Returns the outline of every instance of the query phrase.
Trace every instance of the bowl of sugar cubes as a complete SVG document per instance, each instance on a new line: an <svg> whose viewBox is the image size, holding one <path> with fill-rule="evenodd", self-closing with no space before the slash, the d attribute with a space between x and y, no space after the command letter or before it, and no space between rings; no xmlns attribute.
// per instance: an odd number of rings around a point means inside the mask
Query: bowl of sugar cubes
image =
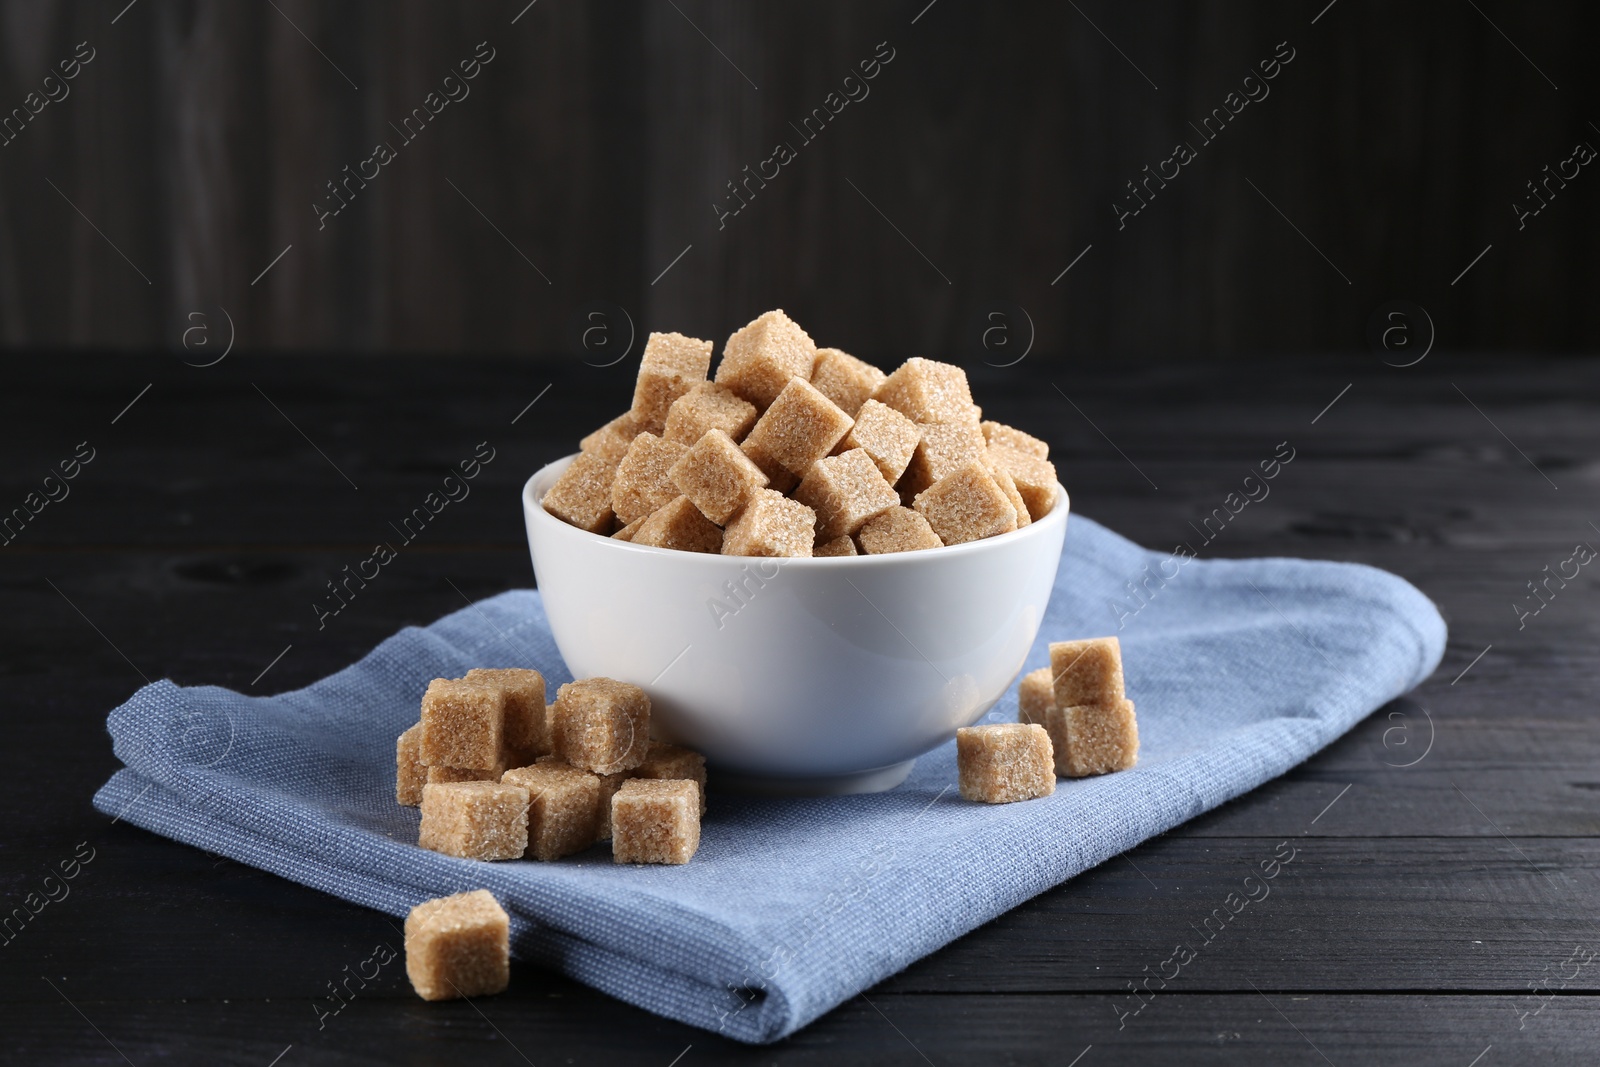
<svg viewBox="0 0 1600 1067"><path fill-rule="evenodd" d="M903 781L916 758L980 719L1015 679L1035 638L1055 580L1070 505L1043 440L983 417L960 366L914 357L888 373L839 349L821 348L784 311L774 309L731 334L712 375L713 343L669 332L648 336L629 409L582 439L579 452L541 468L524 486L523 501L533 567L555 642L574 676L620 679L649 693L654 734L704 754L723 785L777 793L830 794L884 790Z"/></svg>

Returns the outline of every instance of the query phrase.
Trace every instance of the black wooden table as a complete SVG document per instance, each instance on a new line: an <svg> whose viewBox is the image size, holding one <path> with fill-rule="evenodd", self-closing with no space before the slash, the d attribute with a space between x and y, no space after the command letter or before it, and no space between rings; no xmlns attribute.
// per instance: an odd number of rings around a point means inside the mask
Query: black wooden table
<svg viewBox="0 0 1600 1067"><path fill-rule="evenodd" d="M1285 554L1369 562L1405 576L1437 601L1452 631L1438 675L1284 778L1047 893L891 978L777 1046L754 1049L635 1010L555 974L518 964L508 993L471 1004L423 1004L395 966L319 1029L315 998L397 932L387 917L103 817L88 802L114 768L104 715L148 679L219 684L258 694L300 687L355 659L389 633L531 579L517 496L524 477L626 403L629 369L500 359L231 358L204 370L167 357L9 359L0 508L20 507L62 460L93 456L0 550L5 598L0 848L7 913L31 898L38 912L7 926L0 952L0 1059L18 1063L248 1064L379 1063L964 1063L1403 1063L1410 1066L1592 1061L1600 1040L1600 725L1592 720L1600 567L1570 563L1580 542L1600 546L1600 361L1470 360L1439 353L1398 370L1369 357L1118 370L1036 355L1006 372L973 371L988 412L1048 437L1076 509L1154 547L1174 546L1284 440L1297 459L1204 553L1217 556ZM481 441L497 450L466 501L449 509L320 631L313 606L340 567L357 560ZM1280 841L1297 851L1284 876L1135 1016L1127 987L1152 972ZM44 881L63 862L78 865L70 883Z"/></svg>

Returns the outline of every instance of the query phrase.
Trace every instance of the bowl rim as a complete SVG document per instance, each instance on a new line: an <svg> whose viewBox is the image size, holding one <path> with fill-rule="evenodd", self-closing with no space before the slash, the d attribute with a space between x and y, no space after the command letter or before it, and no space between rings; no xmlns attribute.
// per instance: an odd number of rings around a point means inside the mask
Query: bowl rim
<svg viewBox="0 0 1600 1067"><path fill-rule="evenodd" d="M607 543L618 551L672 558L686 563L690 560L735 562L747 565L756 561L770 561L784 569L792 567L811 568L853 566L875 566L884 567L926 565L940 559L950 559L981 552L1001 551L1010 546L1020 546L1027 538L1049 536L1046 530L1065 525L1070 509L1070 497L1058 479L1055 505L1046 515L1015 531L951 546L932 549L870 555L819 557L772 557L712 554L640 545L587 531L571 525L551 514L542 507L542 495L534 496L534 485L542 479L555 476L553 469L570 464L580 453L571 453L546 463L527 479L521 492L527 523L538 523Z"/></svg>

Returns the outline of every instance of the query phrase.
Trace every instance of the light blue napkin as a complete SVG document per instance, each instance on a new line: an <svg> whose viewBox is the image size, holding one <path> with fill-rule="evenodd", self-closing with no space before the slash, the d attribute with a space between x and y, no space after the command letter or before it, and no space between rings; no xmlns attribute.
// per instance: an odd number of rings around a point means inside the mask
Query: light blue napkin
<svg viewBox="0 0 1600 1067"><path fill-rule="evenodd" d="M1045 665L1048 641L1118 632L1143 743L1137 768L1098 778L1060 781L1052 797L999 807L965 802L957 793L953 742L921 758L910 780L889 793L821 799L767 799L713 794L698 853L687 867L617 866L604 846L557 863L479 863L417 849L418 812L394 802L394 737L416 720L427 681L482 665L538 667L553 686L571 679L552 641L538 592L510 591L385 641L359 662L302 690L265 698L162 681L143 688L108 717L116 754L126 765L94 797L101 812L399 917L423 899L481 887L493 891L513 917L513 951L645 1009L746 1042L776 1041L920 957L1041 892L1290 769L1433 671L1444 650L1446 627L1430 600L1398 577L1365 566L1280 559L1176 562L1074 515L1049 611L1027 666ZM993 721L1015 719L1015 689L990 712Z"/></svg>

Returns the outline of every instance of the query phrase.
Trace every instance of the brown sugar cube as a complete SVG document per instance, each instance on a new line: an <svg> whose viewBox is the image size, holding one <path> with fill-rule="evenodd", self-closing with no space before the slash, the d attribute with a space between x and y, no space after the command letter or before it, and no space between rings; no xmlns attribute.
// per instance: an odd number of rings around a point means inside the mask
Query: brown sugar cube
<svg viewBox="0 0 1600 1067"><path fill-rule="evenodd" d="M796 478L803 477L813 463L826 456L851 428L852 419L836 405L802 378L793 378L759 419L741 445L745 453L777 486L781 481L780 472L786 472Z"/></svg>
<svg viewBox="0 0 1600 1067"><path fill-rule="evenodd" d="M1019 529L1031 524L1032 520L1025 501L1018 490L1015 482L1005 470L991 462L985 457L986 469L1012 505L1017 515L1017 524Z"/></svg>
<svg viewBox="0 0 1600 1067"><path fill-rule="evenodd" d="M712 429L719 429L736 441L742 440L757 420L758 410L725 386L703 381L694 386L671 406L667 415L663 435L664 439L691 446Z"/></svg>
<svg viewBox="0 0 1600 1067"><path fill-rule="evenodd" d="M1048 459L1049 447L1046 442L1005 424L993 421L981 421L981 428L988 445L1007 447L1043 459Z"/></svg>
<svg viewBox="0 0 1600 1067"><path fill-rule="evenodd" d="M619 461L626 452L633 439L644 429L631 411L612 420L580 440L580 449L585 453L594 453L614 462Z"/></svg>
<svg viewBox="0 0 1600 1067"><path fill-rule="evenodd" d="M683 864L689 862L698 847L700 834L698 784L688 780L651 780L634 778L625 782L612 799L612 843L614 862L621 863Z"/></svg>
<svg viewBox="0 0 1600 1067"><path fill-rule="evenodd" d="M396 802L402 806L420 806L423 786L426 782L428 769L421 761L421 746L422 724L418 722L398 736L396 746L397 773L396 778Z"/></svg>
<svg viewBox="0 0 1600 1067"><path fill-rule="evenodd" d="M1010 803L1051 795L1055 787L1055 770L1050 736L1044 727L1036 724L1012 723L961 728L957 730L958 777L960 794L966 799L986 803Z"/></svg>
<svg viewBox="0 0 1600 1067"><path fill-rule="evenodd" d="M1047 714L1047 727L1055 753L1055 769L1058 774L1070 777L1097 775L1130 768L1136 764L1139 743L1134 704L1123 698L1111 705L1085 705L1061 708L1051 707Z"/></svg>
<svg viewBox="0 0 1600 1067"><path fill-rule="evenodd" d="M1050 667L1042 667L1023 676L1019 685L1018 696L1018 722L1047 726L1047 712L1054 707L1052 672Z"/></svg>
<svg viewBox="0 0 1600 1067"><path fill-rule="evenodd" d="M525 789L529 797L525 858L549 861L582 851L596 842L599 832L601 778L557 758L546 757L529 766L508 770L502 778L504 783Z"/></svg>
<svg viewBox="0 0 1600 1067"><path fill-rule="evenodd" d="M650 700L644 690L637 686L606 678L592 678L561 685L550 717L555 754L575 766L597 774L608 775L637 767L646 757L649 741Z"/></svg>
<svg viewBox="0 0 1600 1067"><path fill-rule="evenodd" d="M703 815L706 811L705 786L707 779L704 756L689 749L659 741L652 741L645 762L632 772L632 777L640 779L689 780L697 783L699 796L699 813Z"/></svg>
<svg viewBox="0 0 1600 1067"><path fill-rule="evenodd" d="M988 462L1010 475L1033 520L1041 519L1055 506L1057 492L1057 474L1053 463L1029 453L1001 445L990 445L987 451Z"/></svg>
<svg viewBox="0 0 1600 1067"><path fill-rule="evenodd" d="M441 784L483 781L494 782L499 780L504 771L510 765L510 761L502 760L502 766L487 769L434 766L426 767L426 784Z"/></svg>
<svg viewBox="0 0 1600 1067"><path fill-rule="evenodd" d="M981 432L974 423L936 423L919 426L920 440L898 486L903 504L910 506L916 495L968 463L985 458L986 446Z"/></svg>
<svg viewBox="0 0 1600 1067"><path fill-rule="evenodd" d="M921 513L908 508L898 506L884 512L865 523L856 536L863 554L874 555L942 547L944 543L934 531Z"/></svg>
<svg viewBox="0 0 1600 1067"><path fill-rule="evenodd" d="M854 556L859 554L854 542L850 536L846 535L824 541L814 541L812 557Z"/></svg>
<svg viewBox="0 0 1600 1067"><path fill-rule="evenodd" d="M648 517L636 519L611 534L611 538L623 541L631 542Z"/></svg>
<svg viewBox="0 0 1600 1067"><path fill-rule="evenodd" d="M1125 682L1120 653L1120 641L1114 636L1053 643L1049 645L1055 707L1066 708L1087 704L1114 705L1125 698Z"/></svg>
<svg viewBox="0 0 1600 1067"><path fill-rule="evenodd" d="M687 551L716 554L720 552L724 532L703 514L687 496L678 496L645 519L633 537L634 544Z"/></svg>
<svg viewBox="0 0 1600 1067"><path fill-rule="evenodd" d="M612 490L619 460L610 458L598 451L581 452L545 494L541 503L546 511L569 524L593 533L606 533L613 523Z"/></svg>
<svg viewBox="0 0 1600 1067"><path fill-rule="evenodd" d="M617 520L625 525L647 516L680 495L669 475L671 468L688 451L686 446L665 440L651 433L641 433L633 441L617 467L611 494L611 504Z"/></svg>
<svg viewBox="0 0 1600 1067"><path fill-rule="evenodd" d="M726 343L715 377L716 383L724 385L760 410L771 405L792 377L809 378L816 355L814 341L779 308L765 313L732 334Z"/></svg>
<svg viewBox="0 0 1600 1067"><path fill-rule="evenodd" d="M506 747L531 758L548 753L550 748L545 712L546 684L543 675L538 670L515 668L475 668L468 671L463 680L500 689L505 705L505 722L503 742Z"/></svg>
<svg viewBox="0 0 1600 1067"><path fill-rule="evenodd" d="M457 857L489 861L521 857L527 847L529 792L518 785L489 781L451 782L424 785L418 845L423 848Z"/></svg>
<svg viewBox="0 0 1600 1067"><path fill-rule="evenodd" d="M954 545L1013 531L1017 528L1016 511L980 460L975 460L946 476L915 498L914 506L926 519L945 545Z"/></svg>
<svg viewBox="0 0 1600 1067"><path fill-rule="evenodd" d="M892 485L899 481L912 459L922 435L918 425L896 410L869 398L856 413L854 424L835 448L835 453L860 448L871 456L886 480Z"/></svg>
<svg viewBox="0 0 1600 1067"><path fill-rule="evenodd" d="M866 521L899 504L899 496L864 449L854 449L836 456L820 459L814 463L795 491L794 499L816 511L816 537L825 539L855 534Z"/></svg>
<svg viewBox="0 0 1600 1067"><path fill-rule="evenodd" d="M744 504L755 491L767 486L769 480L726 431L712 428L699 438L668 472L673 483L712 523L725 524Z"/></svg>
<svg viewBox="0 0 1600 1067"><path fill-rule="evenodd" d="M873 393L873 398L901 412L919 424L958 422L976 422L977 409L973 402L965 371L961 367L916 357L908 360L893 372Z"/></svg>
<svg viewBox="0 0 1600 1067"><path fill-rule="evenodd" d="M404 923L406 973L418 997L431 1001L490 995L504 991L509 983L509 917L490 892L482 889L424 901L411 910Z"/></svg>
<svg viewBox="0 0 1600 1067"><path fill-rule="evenodd" d="M774 557L811 557L814 540L815 512L810 507L790 499L771 489L756 490L749 502L725 529L721 554Z"/></svg>
<svg viewBox="0 0 1600 1067"><path fill-rule="evenodd" d="M695 385L707 379L713 343L674 333L651 333L647 340L637 378L631 412L641 431L661 435L671 406Z"/></svg>
<svg viewBox="0 0 1600 1067"><path fill-rule="evenodd" d="M882 370L838 349L819 348L810 375L810 383L853 418L862 405L885 380L887 376Z"/></svg>
<svg viewBox="0 0 1600 1067"><path fill-rule="evenodd" d="M504 740L505 699L498 689L463 680L435 679L430 682L421 702L421 759L426 765L466 768L491 768L501 759Z"/></svg>

